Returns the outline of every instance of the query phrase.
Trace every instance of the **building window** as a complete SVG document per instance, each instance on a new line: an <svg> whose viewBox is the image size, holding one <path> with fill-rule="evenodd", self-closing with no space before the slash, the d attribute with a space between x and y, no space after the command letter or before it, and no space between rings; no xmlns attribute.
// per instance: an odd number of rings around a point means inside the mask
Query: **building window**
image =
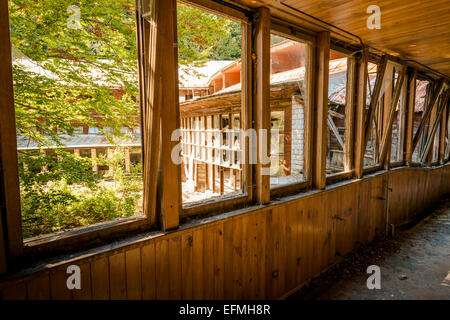
<svg viewBox="0 0 450 320"><path fill-rule="evenodd" d="M243 180L245 168L241 159L242 155L241 130L243 125L240 121L243 108L241 91L242 57L241 41L242 37L242 28L241 23L183 3L177 3L179 83L181 126L181 160L182 199L183 205L196 205L210 199L224 199L243 194Z"/></svg>
<svg viewBox="0 0 450 320"><path fill-rule="evenodd" d="M99 128L97 127L89 127L88 132L90 134L99 134Z"/></svg>
<svg viewBox="0 0 450 320"><path fill-rule="evenodd" d="M23 236L26 241L31 238L128 216L141 215L139 203L142 197L142 176L123 174L122 165L124 161L123 152L114 138L106 141L100 137L80 137L84 127L89 126L89 134L98 134L105 121L120 126L134 127L138 125L135 119L140 118L139 109L135 98L139 91L137 60L135 0L127 0L101 7L96 3L85 2L63 5L56 5L50 2L29 2L24 6L23 1L11 0L9 4L10 32L12 48L14 91L16 118L19 163L31 169L19 172ZM111 152L99 168L90 158L96 156L90 153L106 143L112 143ZM96 170L108 168L109 175L98 177ZM40 135L31 128L40 127ZM56 133L53 128L61 129ZM68 151L75 149L74 154Z"/></svg>
<svg viewBox="0 0 450 320"><path fill-rule="evenodd" d="M348 58L336 51L330 51L328 97L327 136L326 171L327 175L329 175L345 171L347 127L346 121L347 117L347 92L348 88L347 84L348 64Z"/></svg>
<svg viewBox="0 0 450 320"><path fill-rule="evenodd" d="M300 183L307 179L305 171L305 132L307 124L307 114L307 67L308 45L302 42L289 39L276 34L271 34L270 63L270 107L271 111L270 178L270 185L272 189L276 187Z"/></svg>
<svg viewBox="0 0 450 320"><path fill-rule="evenodd" d="M394 120L392 125L391 134L390 161L392 163L398 163L404 161L404 153L405 131L406 111L405 113L406 99L406 89L407 81L405 77L401 86L400 96L394 110ZM396 87L399 83L399 79L401 71L401 68L394 66L394 74L392 95L394 95L394 91Z"/></svg>

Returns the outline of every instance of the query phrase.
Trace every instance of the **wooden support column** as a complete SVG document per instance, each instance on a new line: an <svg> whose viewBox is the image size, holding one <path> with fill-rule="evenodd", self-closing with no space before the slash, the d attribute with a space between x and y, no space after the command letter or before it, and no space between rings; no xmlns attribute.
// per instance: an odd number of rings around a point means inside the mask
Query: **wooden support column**
<svg viewBox="0 0 450 320"><path fill-rule="evenodd" d="M257 132L257 146L258 160L256 166L256 199L258 204L265 204L270 202L270 176L268 172L270 169L270 161L267 163L266 159L262 159L264 151L270 159L270 65L270 12L268 8L263 7L256 9L257 18L255 26L254 47L256 56L255 65L255 108L254 112L255 116L255 128ZM265 129L265 135L262 134Z"/></svg>
<svg viewBox="0 0 450 320"><path fill-rule="evenodd" d="M354 139L355 133L355 125L354 127L355 119L355 103L357 86L356 65L355 58L353 57L346 60L348 61L347 68L347 72L348 76L347 81L346 108L345 112L346 116L345 121L345 126L346 130L345 135L344 162L344 170L349 171L353 168L354 158L353 156L354 152L354 147L355 143Z"/></svg>
<svg viewBox="0 0 450 320"><path fill-rule="evenodd" d="M0 135L2 138L2 143L0 143L0 158L2 171L0 177L0 189L2 201L2 206L0 220L3 220L2 231L0 231L0 261L0 274L6 271L6 262L14 259L20 256L23 250L20 202L20 193L18 177L18 166L15 116L13 88L11 46L9 28L8 5L8 1L0 1L0 60L2 65L0 69L0 111Z"/></svg>
<svg viewBox="0 0 450 320"><path fill-rule="evenodd" d="M316 61L315 72L315 91L316 99L314 117L315 129L314 142L313 163L314 167L313 172L313 186L319 189L324 189L326 186L326 156L328 104L328 90L330 43L330 37L329 32L319 32L317 36Z"/></svg>
<svg viewBox="0 0 450 320"><path fill-rule="evenodd" d="M413 141L414 120L415 102L416 84L416 80L417 72L415 69L408 75L408 89L407 102L406 104L407 108L406 113L407 111L406 130L406 146L405 161L409 166L412 162L412 156L413 152L412 145Z"/></svg>
<svg viewBox="0 0 450 320"><path fill-rule="evenodd" d="M412 151L413 153L418 143L423 130L428 121L436 103L439 96L440 95L444 85L444 80L440 79L435 90L432 91L431 96L427 99L427 103L425 107L425 112L422 118L413 140Z"/></svg>
<svg viewBox="0 0 450 320"><path fill-rule="evenodd" d="M428 134L428 136L421 157L421 161L423 162L427 160L427 157L429 162L431 161L429 157L432 152L432 147L434 143L434 140L437 128L441 120L441 118L443 114L444 107L445 107L449 99L450 94L450 90L447 90L444 96L442 96L442 100L438 104L438 109L436 110L436 114L430 119L434 120L430 124L431 130Z"/></svg>
<svg viewBox="0 0 450 320"><path fill-rule="evenodd" d="M380 163L384 164L386 169L389 165L390 155L390 150L392 138L392 127L394 119L396 109L400 96L403 83L406 73L406 66L403 66L403 69L397 81L396 86L394 90L394 95L391 99L391 92L393 84L393 80L392 80L388 90L386 90L385 97L385 111L387 111L385 114L385 121L380 150ZM398 139L400 139L400 132L398 135Z"/></svg>
<svg viewBox="0 0 450 320"><path fill-rule="evenodd" d="M355 165L355 177L362 178L363 174L364 161L365 145L365 114L367 90L368 68L368 60L367 51L364 50L362 55L357 63L356 70L357 81L356 88L356 108L355 131L355 157L354 161Z"/></svg>
<svg viewBox="0 0 450 320"><path fill-rule="evenodd" d="M178 92L177 39L176 0L167 0L165 1L156 1L156 31L157 35L156 44L155 68L156 72L155 76L156 80L153 84L155 90L158 94L155 100L155 107L160 110L161 138L161 149L159 162L160 172L157 185L158 187L158 202L160 205L160 225L164 231L178 227L179 223L179 216L181 208L181 176L180 165L172 161L172 151L179 141L171 141L172 132L180 128L180 118L178 102Z"/></svg>
<svg viewBox="0 0 450 320"><path fill-rule="evenodd" d="M447 103L444 107L442 116L441 121L440 141L439 150L439 164L443 164L445 160L445 139L447 134L448 128L448 118L449 104Z"/></svg>

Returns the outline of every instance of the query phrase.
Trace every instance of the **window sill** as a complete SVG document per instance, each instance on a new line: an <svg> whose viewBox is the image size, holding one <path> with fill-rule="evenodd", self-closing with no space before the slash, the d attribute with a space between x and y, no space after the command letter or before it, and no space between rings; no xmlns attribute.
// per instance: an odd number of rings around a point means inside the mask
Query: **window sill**
<svg viewBox="0 0 450 320"><path fill-rule="evenodd" d="M132 233L136 233L152 229L149 223L145 216L134 216L132 217L124 218L96 224L71 230L41 236L24 240L24 256L26 260L38 257L44 257L67 253L80 248L89 248L113 241Z"/></svg>

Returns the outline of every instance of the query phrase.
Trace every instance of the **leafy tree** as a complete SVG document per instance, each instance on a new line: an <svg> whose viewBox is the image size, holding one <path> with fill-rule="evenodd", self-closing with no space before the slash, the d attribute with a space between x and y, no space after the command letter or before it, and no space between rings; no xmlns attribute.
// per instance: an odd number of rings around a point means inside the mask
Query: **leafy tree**
<svg viewBox="0 0 450 320"><path fill-rule="evenodd" d="M123 126L133 127L139 124L137 100L139 96L137 70L137 58L135 12L135 0L57 0L9 0L9 9L13 63L13 73L17 134L29 137L41 147L63 146L61 134L73 135L75 124L112 128L111 137L121 137L120 130ZM103 181L112 180L114 185L98 185L98 176L92 170L91 161L61 150L55 150L55 156L45 155L40 152L23 151L19 152L22 214L25 237L86 225L115 218L133 215L141 195L139 189L142 185L139 169L134 169L131 175L124 173L123 166L115 155L111 160L99 159L114 169L112 175L103 177ZM240 26L226 19L180 3L178 12L179 65L184 66L198 66L210 59L235 59L240 46Z"/></svg>
<svg viewBox="0 0 450 320"><path fill-rule="evenodd" d="M241 51L242 29L240 24L234 21L228 20L228 32L226 36L219 39L217 45L210 56L211 59L218 60L235 60L240 59L242 55Z"/></svg>

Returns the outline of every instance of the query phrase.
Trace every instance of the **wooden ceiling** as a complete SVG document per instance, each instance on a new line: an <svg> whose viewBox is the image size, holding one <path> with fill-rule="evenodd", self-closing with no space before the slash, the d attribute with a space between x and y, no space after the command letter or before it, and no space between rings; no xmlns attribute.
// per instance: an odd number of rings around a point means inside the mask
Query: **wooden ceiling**
<svg viewBox="0 0 450 320"><path fill-rule="evenodd" d="M410 59L426 65L450 77L450 0L435 0L431 1L417 0L284 0L244 0L240 2L253 7L260 5L266 5L273 9L288 10L292 12L296 9L358 36L368 45L400 57L406 60ZM368 5L378 5L381 10L381 29L367 29L366 20L371 15L366 12Z"/></svg>

